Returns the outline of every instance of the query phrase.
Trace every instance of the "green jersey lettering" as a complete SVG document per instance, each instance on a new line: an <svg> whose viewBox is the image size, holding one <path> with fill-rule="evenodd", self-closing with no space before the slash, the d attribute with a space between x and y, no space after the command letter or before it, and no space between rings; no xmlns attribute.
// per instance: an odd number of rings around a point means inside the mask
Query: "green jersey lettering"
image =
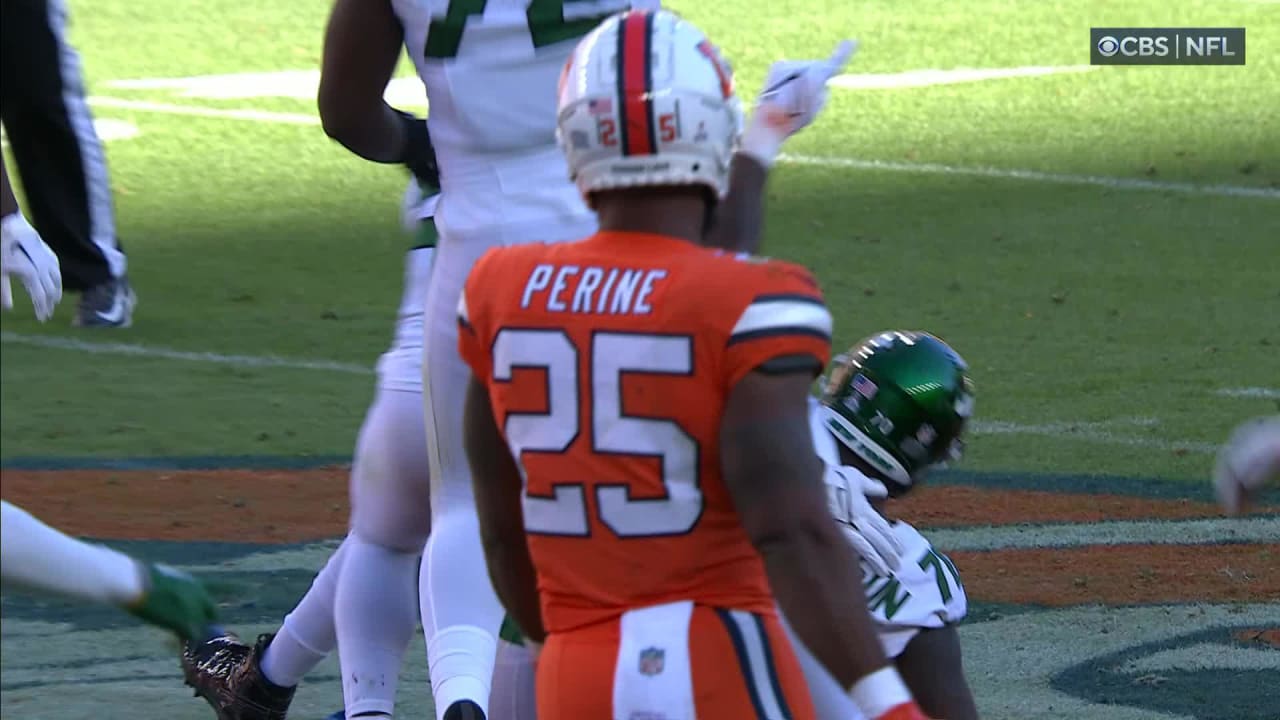
<svg viewBox="0 0 1280 720"><path fill-rule="evenodd" d="M950 559L930 548L918 563L918 567L927 572L932 571L941 597L944 603L952 600L953 592L950 586L952 582L958 588L962 588L959 579L958 573ZM949 575L951 582L947 581Z"/></svg>
<svg viewBox="0 0 1280 720"><path fill-rule="evenodd" d="M868 610L874 613L883 607L885 620L891 620L901 608L911 597L911 593L901 587L900 582L895 578L891 578L867 597Z"/></svg>
<svg viewBox="0 0 1280 720"><path fill-rule="evenodd" d="M583 36L600 24L611 12L573 19L565 19L565 7L577 4L594 3L598 0L531 0L526 13L531 40L535 49ZM451 59L456 58L469 17L483 14L488 0L451 0L444 17L430 22L424 53L425 57L431 59ZM627 2L612 3L617 11L626 8Z"/></svg>
<svg viewBox="0 0 1280 720"><path fill-rule="evenodd" d="M425 58L444 59L456 57L459 49L463 32L470 16L483 14L488 0L451 0L444 18L433 20L429 26L424 52Z"/></svg>

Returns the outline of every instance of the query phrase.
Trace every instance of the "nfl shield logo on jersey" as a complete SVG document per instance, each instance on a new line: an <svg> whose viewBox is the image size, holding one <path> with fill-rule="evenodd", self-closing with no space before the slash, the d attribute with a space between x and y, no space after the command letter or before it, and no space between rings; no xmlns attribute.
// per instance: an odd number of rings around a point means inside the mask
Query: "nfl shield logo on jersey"
<svg viewBox="0 0 1280 720"><path fill-rule="evenodd" d="M639 655L639 671L642 675L649 676L654 676L661 673L664 668L664 664L665 650L657 648L646 648L641 651Z"/></svg>

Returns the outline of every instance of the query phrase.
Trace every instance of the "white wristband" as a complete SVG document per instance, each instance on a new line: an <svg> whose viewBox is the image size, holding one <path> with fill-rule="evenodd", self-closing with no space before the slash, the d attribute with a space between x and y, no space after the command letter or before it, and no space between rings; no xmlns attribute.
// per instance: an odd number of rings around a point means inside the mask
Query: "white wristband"
<svg viewBox="0 0 1280 720"><path fill-rule="evenodd" d="M893 666L889 665L859 679L848 693L862 714L872 720L879 718L894 707L913 701L912 695Z"/></svg>
<svg viewBox="0 0 1280 720"><path fill-rule="evenodd" d="M16 235L20 236L33 230L27 220L19 210L0 218L0 230L5 236Z"/></svg>
<svg viewBox="0 0 1280 720"><path fill-rule="evenodd" d="M767 169L773 165L780 151L786 136L770 126L760 118L754 116L743 134L740 148L740 152L750 156Z"/></svg>

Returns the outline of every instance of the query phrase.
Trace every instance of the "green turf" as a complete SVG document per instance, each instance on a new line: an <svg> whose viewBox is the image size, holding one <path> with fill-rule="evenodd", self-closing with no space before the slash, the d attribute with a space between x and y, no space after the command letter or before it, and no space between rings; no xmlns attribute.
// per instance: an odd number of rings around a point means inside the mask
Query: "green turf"
<svg viewBox="0 0 1280 720"><path fill-rule="evenodd" d="M946 337L970 360L979 389L978 426L965 465L977 469L1203 478L1213 448L1244 417L1276 411L1275 400L1222 397L1220 389L1280 385L1280 200L783 164L771 184L767 251L816 267L837 317L839 344L888 327L925 328ZM829 108L816 125L787 146L795 154L1270 188L1280 187L1280 62L1275 51L1280 19L1274 5L1251 2L969 2L675 2L721 44L738 69L740 93L749 101L772 58L824 56L841 36L863 41L849 73L887 73L930 68L1087 64L1090 25L1223 25L1249 28L1247 67L1103 68L1091 72L898 90L833 90ZM68 329L73 297L45 327L30 319L24 305L3 319L4 332L146 345L188 351L372 364L389 339L407 241L395 218L404 172L361 162L328 140L319 127L99 108L97 117L131 121L142 135L107 143L120 225L141 302L132 330L92 333ZM349 452L372 386L372 376L319 370L235 369L184 361L87 354L4 342L0 450L3 457L89 455L329 455ZM110 80L314 69L318 63L326 3L313 0L267 5L225 0L201 4L106 0L74 6L74 33L95 95L189 106L315 114L311 101L285 98L199 99L169 91L111 89Z"/></svg>

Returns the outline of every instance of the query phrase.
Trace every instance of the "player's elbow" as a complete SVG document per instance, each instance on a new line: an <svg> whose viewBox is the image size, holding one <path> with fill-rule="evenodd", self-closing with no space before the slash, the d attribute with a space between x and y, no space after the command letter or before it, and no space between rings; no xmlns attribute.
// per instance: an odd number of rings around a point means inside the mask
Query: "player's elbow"
<svg viewBox="0 0 1280 720"><path fill-rule="evenodd" d="M359 145L368 132L369 118L376 117L381 107L371 107L368 101L348 91L338 81L326 82L322 79L317 96L317 105L322 127L328 137L349 149Z"/></svg>
<svg viewBox="0 0 1280 720"><path fill-rule="evenodd" d="M326 93L322 85L317 101L322 127L327 137L347 147L354 136L358 127L358 119L350 110L348 105L344 103L331 92Z"/></svg>
<svg viewBox="0 0 1280 720"><path fill-rule="evenodd" d="M841 547L841 539L835 523L825 515L779 518L747 528L749 537L756 550L768 562L775 559L785 562L787 558L805 557Z"/></svg>

